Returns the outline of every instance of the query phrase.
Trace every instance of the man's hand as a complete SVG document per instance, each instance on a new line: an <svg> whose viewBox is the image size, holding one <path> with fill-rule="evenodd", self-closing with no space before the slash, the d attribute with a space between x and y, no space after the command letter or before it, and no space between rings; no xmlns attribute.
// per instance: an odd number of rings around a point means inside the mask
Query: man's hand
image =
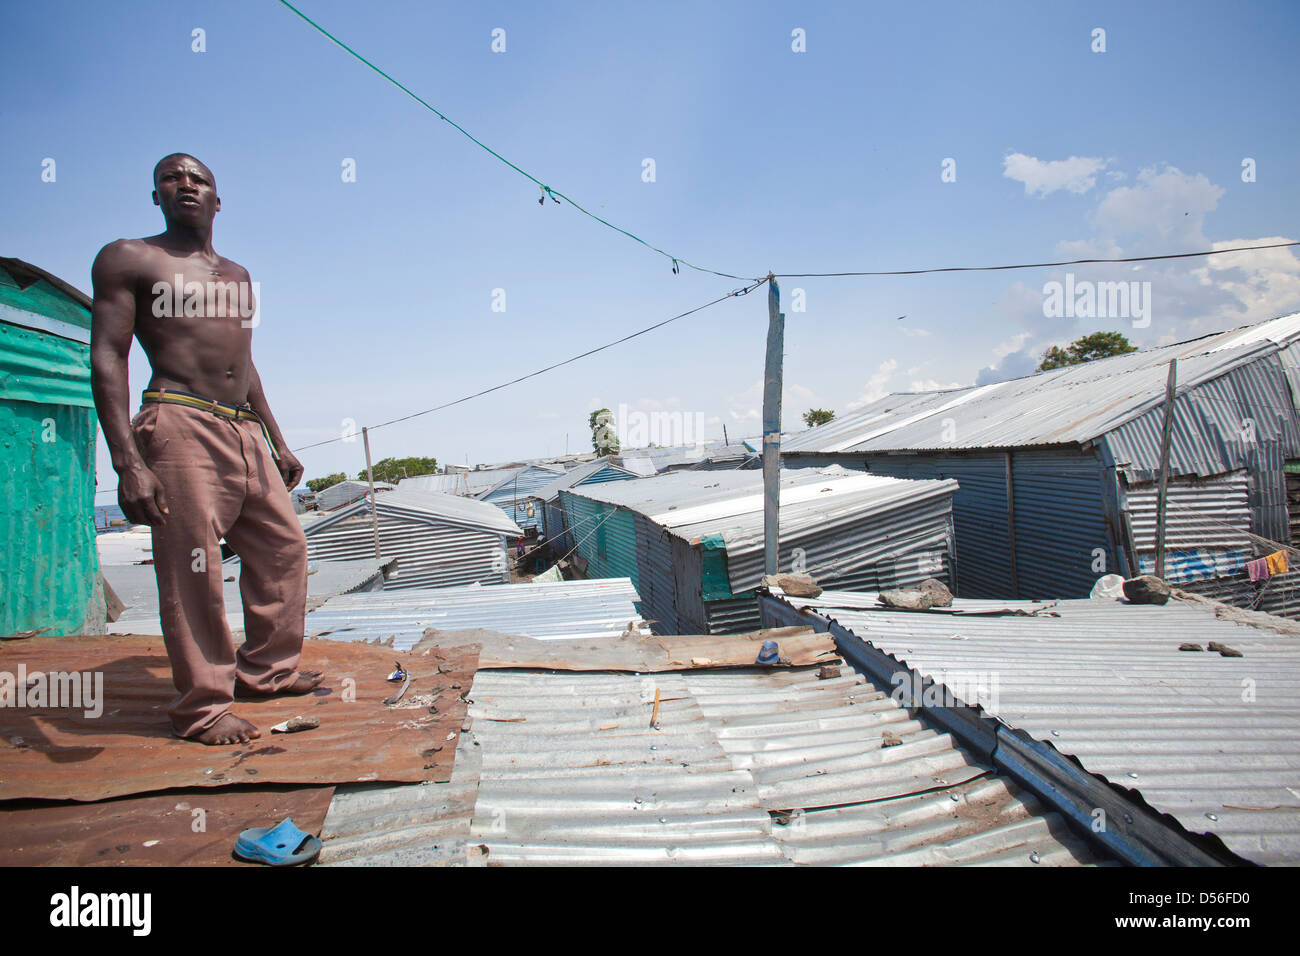
<svg viewBox="0 0 1300 956"><path fill-rule="evenodd" d="M297 458L286 449L281 451L278 461L278 467L287 490L292 491L299 484L304 472L304 468Z"/></svg>
<svg viewBox="0 0 1300 956"><path fill-rule="evenodd" d="M169 512L161 483L148 467L141 463L123 470L119 475L118 494L119 505L127 519L134 524L162 525Z"/></svg>

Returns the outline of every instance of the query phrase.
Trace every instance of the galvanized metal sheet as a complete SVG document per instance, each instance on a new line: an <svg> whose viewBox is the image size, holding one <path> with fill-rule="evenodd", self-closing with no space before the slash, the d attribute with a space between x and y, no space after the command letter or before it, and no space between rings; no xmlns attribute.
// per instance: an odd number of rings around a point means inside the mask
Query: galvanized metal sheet
<svg viewBox="0 0 1300 956"><path fill-rule="evenodd" d="M1031 814L1004 785L998 792L977 789L989 772L966 758L946 737L918 728L888 697L852 674L823 681L808 669L773 674L742 671L643 678L615 675L542 675L503 671L479 672L470 709L484 758L472 836L488 846L490 862L512 864L717 864L805 862L890 863L890 853L910 850L913 862L980 863L1003 855L1070 864L1091 860L1091 854L1054 819L1036 817L1037 829L1022 825ZM914 803L926 793L944 800L918 822ZM659 729L648 726L655 690L660 693ZM883 748L886 732L899 734L902 744ZM976 812L980 800L997 807ZM857 815L845 826L845 809Z"/></svg>
<svg viewBox="0 0 1300 956"><path fill-rule="evenodd" d="M1178 357L1181 393L1259 359L1275 355L1280 345L1269 336L1275 330L1284 342L1296 336L1294 314L1259 325L1252 336L1243 340L1241 330L1075 365L991 385L934 392L893 394L844 417L793 436L785 444L787 454L818 452L926 451L1018 447L1080 443L1103 436L1162 404L1168 361ZM1125 446L1135 466L1152 467L1149 440L1140 445ZM1178 461L1197 455L1190 449L1176 453ZM1274 357L1270 362L1282 380L1280 365ZM1234 466L1229 464L1214 469L1222 473ZM1283 407L1283 414L1294 421L1294 414Z"/></svg>
<svg viewBox="0 0 1300 956"><path fill-rule="evenodd" d="M1300 863L1300 646L1294 636L1219 619L1209 608L1173 601L1164 606L1141 606L1112 601L1075 600L1045 603L956 600L953 608L963 611L1010 609L1045 611L1034 617L1000 616L981 617L871 610L875 595L827 591L817 599L788 598L793 607L811 607L918 671L948 685L966 703L963 688L982 687L986 704L1002 722L1079 759L1086 769L1139 794L1158 811L1170 813L1190 832L1216 834L1236 854L1259 863ZM1178 650L1187 641L1203 647L1215 640L1242 652L1241 658Z"/></svg>
<svg viewBox="0 0 1300 956"><path fill-rule="evenodd" d="M636 592L629 579L603 579L599 580L509 584L488 588L473 586L362 593L335 597L307 615L307 634L345 641L388 642L400 650L410 650L430 627L446 632L477 628L530 637L541 640L580 639L617 635L640 617L635 608Z"/></svg>

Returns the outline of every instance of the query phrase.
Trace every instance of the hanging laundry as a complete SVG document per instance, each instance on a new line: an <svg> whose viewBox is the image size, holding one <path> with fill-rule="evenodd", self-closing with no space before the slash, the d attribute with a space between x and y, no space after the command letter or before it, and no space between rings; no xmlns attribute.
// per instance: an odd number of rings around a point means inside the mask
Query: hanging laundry
<svg viewBox="0 0 1300 956"><path fill-rule="evenodd" d="M1246 567L1251 582L1259 582L1265 580L1270 576L1269 571L1267 558L1261 558L1247 562Z"/></svg>
<svg viewBox="0 0 1300 956"><path fill-rule="evenodd" d="M1266 560L1270 574L1280 574L1288 571L1287 555L1285 551L1278 551L1267 556Z"/></svg>

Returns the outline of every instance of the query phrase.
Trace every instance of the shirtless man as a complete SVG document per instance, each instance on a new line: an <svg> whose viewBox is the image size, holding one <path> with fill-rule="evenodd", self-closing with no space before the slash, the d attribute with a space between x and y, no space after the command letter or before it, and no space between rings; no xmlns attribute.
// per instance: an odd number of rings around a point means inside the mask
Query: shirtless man
<svg viewBox="0 0 1300 956"><path fill-rule="evenodd" d="M319 672L297 672L303 638L306 594L306 540L288 497L304 470L285 445L251 356L254 287L245 268L213 251L212 224L220 205L211 171L191 155L172 153L155 166L153 200L163 213L167 228L160 236L111 242L100 251L91 270L94 290L91 345L92 385L97 411L118 478L119 504L130 522L150 524L164 638L179 695L169 710L174 734L210 745L245 743L261 735L255 726L229 712L233 698L309 693L323 680ZM237 653L225 616L220 542L223 537L240 556L246 640ZM153 373L138 416L129 422L128 354L134 334L150 361Z"/></svg>

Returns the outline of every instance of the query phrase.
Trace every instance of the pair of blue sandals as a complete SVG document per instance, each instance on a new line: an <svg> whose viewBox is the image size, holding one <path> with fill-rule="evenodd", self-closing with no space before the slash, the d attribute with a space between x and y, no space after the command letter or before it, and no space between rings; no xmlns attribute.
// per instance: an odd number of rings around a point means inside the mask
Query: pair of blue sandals
<svg viewBox="0 0 1300 956"><path fill-rule="evenodd" d="M275 866L291 866L304 864L315 860L322 848L322 840L299 829L289 817L273 827L252 828L242 831L236 841L235 854L239 859Z"/></svg>

